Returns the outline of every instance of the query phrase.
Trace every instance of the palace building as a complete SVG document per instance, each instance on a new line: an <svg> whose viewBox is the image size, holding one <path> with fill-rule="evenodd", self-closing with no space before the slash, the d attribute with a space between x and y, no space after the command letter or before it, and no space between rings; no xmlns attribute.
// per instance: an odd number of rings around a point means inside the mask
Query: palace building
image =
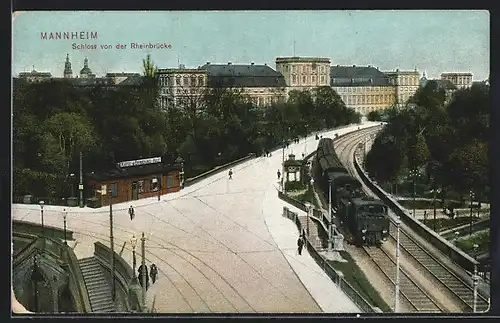
<svg viewBox="0 0 500 323"><path fill-rule="evenodd" d="M396 104L396 89L390 78L376 68L371 66L342 66L339 65L330 67L330 82L331 86L338 94L342 99L347 107L351 108L363 115L373 111L389 108Z"/></svg>
<svg viewBox="0 0 500 323"><path fill-rule="evenodd" d="M330 58L306 57L276 57L276 70L283 75L288 90L311 90L314 88L324 86L329 86L330 76Z"/></svg>

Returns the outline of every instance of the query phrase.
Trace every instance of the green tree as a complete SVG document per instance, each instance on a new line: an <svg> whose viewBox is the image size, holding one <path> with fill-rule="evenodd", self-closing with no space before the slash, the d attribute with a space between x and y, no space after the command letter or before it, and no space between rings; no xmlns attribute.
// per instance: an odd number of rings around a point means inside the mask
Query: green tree
<svg viewBox="0 0 500 323"><path fill-rule="evenodd" d="M408 150L408 166L412 169L416 169L424 165L429 161L430 153L427 144L422 132L419 132L416 137L413 141Z"/></svg>
<svg viewBox="0 0 500 323"><path fill-rule="evenodd" d="M372 111L367 114L367 119L370 121L382 121L382 116L380 112L376 110L374 111Z"/></svg>

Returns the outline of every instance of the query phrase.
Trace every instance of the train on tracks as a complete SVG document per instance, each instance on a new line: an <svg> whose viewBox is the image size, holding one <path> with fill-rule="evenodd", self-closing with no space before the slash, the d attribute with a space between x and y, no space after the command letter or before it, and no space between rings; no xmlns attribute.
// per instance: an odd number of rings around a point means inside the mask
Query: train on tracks
<svg viewBox="0 0 500 323"><path fill-rule="evenodd" d="M388 215L388 207L380 200L368 196L363 192L361 183L357 179L350 175L346 168L342 164L335 151L334 146L334 141L329 138L322 138L319 141L315 156L312 162L312 173L316 181L322 190L327 201L329 200L329 193L331 189L332 215L336 209L336 215L341 221L344 228L351 234L353 241L356 245L379 246L388 239L390 221Z"/></svg>

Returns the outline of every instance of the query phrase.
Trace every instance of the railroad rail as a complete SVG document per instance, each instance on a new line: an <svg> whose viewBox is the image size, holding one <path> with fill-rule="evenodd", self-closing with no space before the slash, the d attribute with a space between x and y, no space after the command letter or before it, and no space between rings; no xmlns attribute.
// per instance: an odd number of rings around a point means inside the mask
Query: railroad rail
<svg viewBox="0 0 500 323"><path fill-rule="evenodd" d="M404 233L400 237L400 245L405 252L428 272L450 292L456 296L456 300L460 302L464 311L468 311L472 310L474 301L472 287L461 279L417 243L411 236L411 234L400 228L400 232ZM408 273L404 273L400 288L400 293L417 311L434 312L443 310L413 281ZM346 167L351 174L359 179L359 175L356 170L352 162L351 158L355 158L355 152L361 139L378 131L371 129L371 131L361 132L343 138L335 142L336 148L340 159L344 162ZM379 248L365 248L366 252L389 279L393 283L391 275L395 276L396 267L392 258ZM489 302L482 296L478 293L476 306L478 311L487 310ZM390 230L391 238L394 239L396 228L393 219L397 216L390 210L391 222ZM362 181L363 188L368 195L376 196ZM410 289L414 289L413 293Z"/></svg>

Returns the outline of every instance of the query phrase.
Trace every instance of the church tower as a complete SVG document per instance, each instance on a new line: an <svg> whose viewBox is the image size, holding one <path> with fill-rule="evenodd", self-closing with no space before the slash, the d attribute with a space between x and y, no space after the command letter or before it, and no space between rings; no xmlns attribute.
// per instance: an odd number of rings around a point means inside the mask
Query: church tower
<svg viewBox="0 0 500 323"><path fill-rule="evenodd" d="M65 65L64 72L64 78L72 78L72 74L71 63L69 59L69 54L67 54Z"/></svg>

